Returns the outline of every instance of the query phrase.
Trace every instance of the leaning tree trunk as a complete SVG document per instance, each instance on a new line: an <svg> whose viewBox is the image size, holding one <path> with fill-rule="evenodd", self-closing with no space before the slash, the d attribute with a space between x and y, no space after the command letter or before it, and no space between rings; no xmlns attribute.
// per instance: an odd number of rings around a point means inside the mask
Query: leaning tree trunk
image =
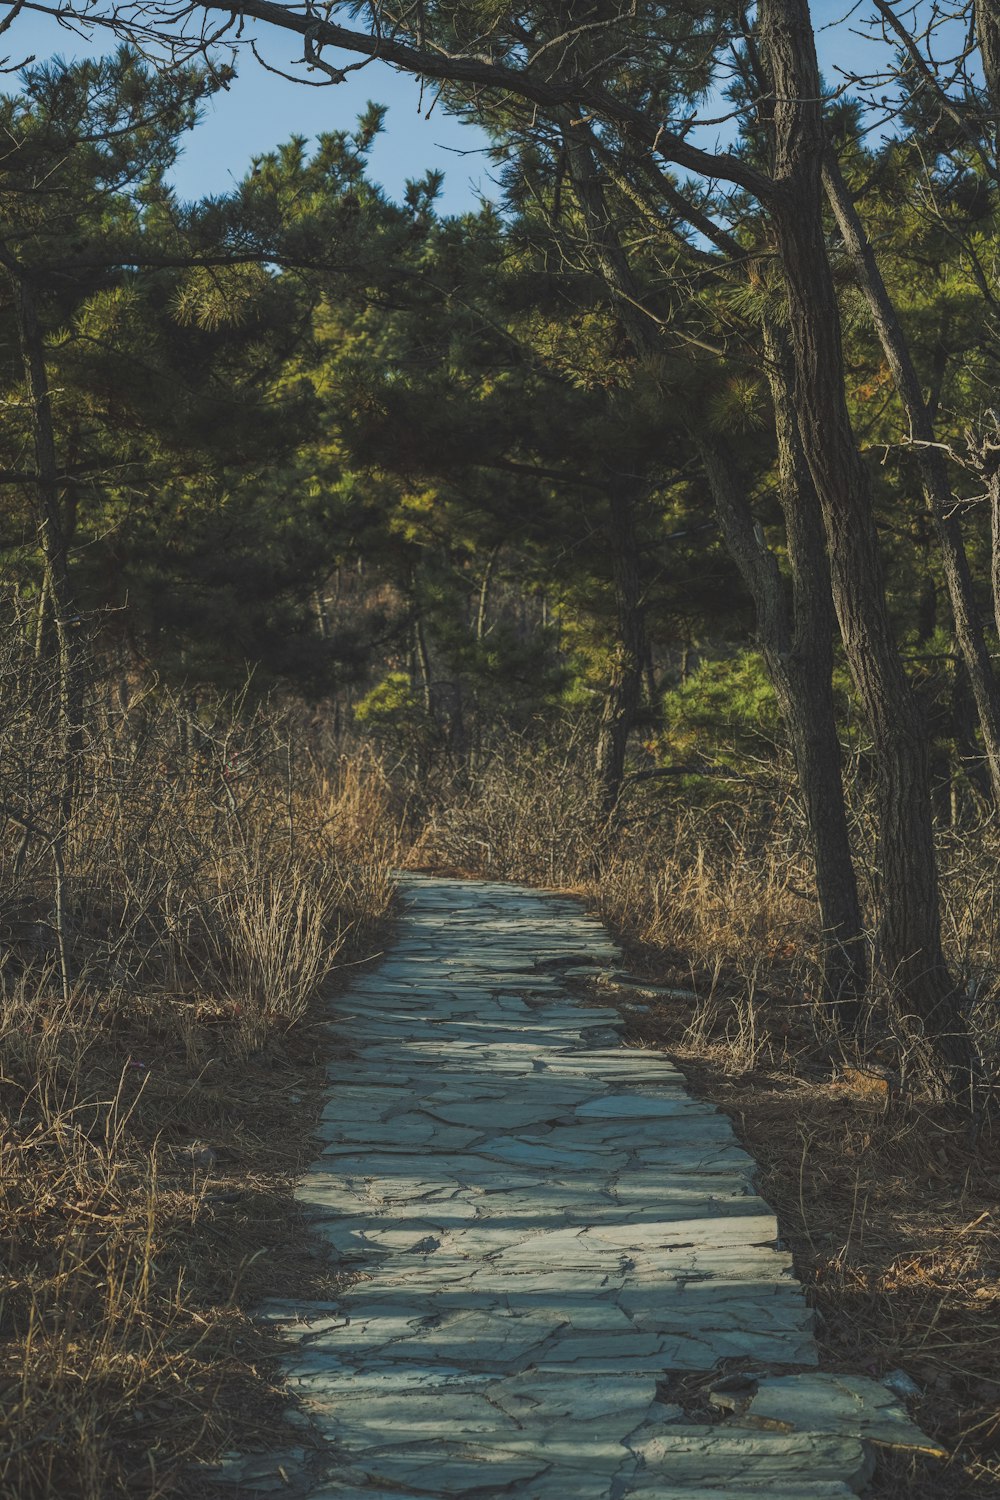
<svg viewBox="0 0 1000 1500"><path fill-rule="evenodd" d="M836 624L821 511L803 448L792 397L794 379L792 354L784 331L765 321L763 332L766 368L771 390L777 444L780 493L792 582L792 614L790 647L783 663L793 701L786 712L813 841L820 912L824 930L827 991L846 1023L858 1018L858 1001L869 985L868 960L844 797L841 753L833 689L833 638Z"/></svg>
<svg viewBox="0 0 1000 1500"><path fill-rule="evenodd" d="M758 638L789 736L810 833L823 938L824 997L831 1010L847 1028L856 1024L868 980L867 954L843 790L842 763L832 683L834 615L822 517L801 441L792 400L792 361L784 331L764 321L764 363L771 390L777 447L780 491L791 576L791 609L776 560L759 534L734 469L719 445L702 452L723 534L755 602Z"/></svg>
<svg viewBox="0 0 1000 1500"><path fill-rule="evenodd" d="M790 740L811 840L822 931L823 995L829 1012L846 1029L856 1028L868 977L862 921L843 793L841 758L832 687L832 637L834 624L822 533L817 523L811 527L801 488L791 499L799 514L791 517L787 540L793 563L793 597L790 611L787 588L775 557L760 534L735 465L720 441L700 444L701 455L725 541L755 602L757 637ZM810 485L808 475L796 475L794 450L779 414L777 423L783 489L795 476L800 484Z"/></svg>
<svg viewBox="0 0 1000 1500"><path fill-rule="evenodd" d="M824 237L821 173L825 150L819 73L807 0L759 0L759 30L762 52L773 83L776 180L770 203L787 297L790 340L795 363L796 407L803 447L822 508L830 561L833 597L848 662L866 715L876 754L881 894L878 940L880 962L905 1011L917 1020L948 1070L971 1070L971 1047L956 988L943 956L925 730L889 621L869 474L859 454L847 406L839 311Z"/></svg>
<svg viewBox="0 0 1000 1500"><path fill-rule="evenodd" d="M824 167L824 184L849 256L870 309L872 319L910 425L911 437L918 443L917 458L925 499L934 521L954 620L955 632L977 708L995 807L1000 808L1000 694L976 600L972 577L944 454L935 444L935 429L905 335L881 274L880 268L835 157L829 152Z"/></svg>
<svg viewBox="0 0 1000 1500"><path fill-rule="evenodd" d="M752 517L720 449L703 447L703 458L726 543L754 599L762 651L787 726L807 812L823 934L824 997L844 1025L854 1025L867 983L864 937L844 802L839 744L832 692L832 607L822 531L815 494L802 453L787 390L789 357L773 331L765 354L774 395L789 555L793 573L793 620L789 620L783 586L772 553L757 539ZM577 125L563 126L570 175L583 210L590 245L636 352L659 353L662 339L656 325L644 311L627 256L608 211L586 132Z"/></svg>

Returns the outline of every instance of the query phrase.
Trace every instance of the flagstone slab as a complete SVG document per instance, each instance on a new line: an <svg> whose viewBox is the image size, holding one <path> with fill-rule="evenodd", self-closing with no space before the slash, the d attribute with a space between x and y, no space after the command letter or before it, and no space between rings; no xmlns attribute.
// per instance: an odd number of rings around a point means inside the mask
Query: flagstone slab
<svg viewBox="0 0 1000 1500"><path fill-rule="evenodd" d="M689 1426L670 1424L659 1434L641 1440L634 1446L645 1462L643 1477L664 1476L673 1487L699 1491L720 1483L738 1492L781 1489L797 1471L797 1482L842 1484L857 1494L871 1477L875 1460L859 1437L847 1437L815 1431L793 1435L749 1432L727 1426ZM640 1480L635 1492L644 1493Z"/></svg>
<svg viewBox="0 0 1000 1500"><path fill-rule="evenodd" d="M727 1116L691 1096L676 1065L655 1051L624 1048L618 1011L582 1003L567 989L567 977L614 972L622 959L602 928L571 901L500 884L405 877L405 904L392 953L341 998L332 1028L340 1055L329 1065L330 1096L317 1130L320 1155L297 1189L319 1235L353 1280L326 1301L275 1300L259 1310L288 1340L287 1378L320 1441L299 1474L286 1476L291 1500L566 1500L687 1500L698 1495L723 1500L842 1500L862 1488L871 1470L871 1441L912 1441L916 1431L891 1397L872 1382L818 1375L813 1319L771 1210L755 1190L753 1161L737 1143ZM657 1396L670 1373L707 1372L734 1359L755 1372L756 1395L734 1419L698 1426ZM243 1465L240 1494L270 1493L280 1469L271 1461Z"/></svg>
<svg viewBox="0 0 1000 1500"><path fill-rule="evenodd" d="M840 1374L815 1373L806 1375L775 1377L762 1380L741 1420L744 1424L788 1432L814 1431L820 1426L833 1431L859 1434L880 1446L919 1452L942 1458L947 1456L946 1450L925 1436L909 1418L898 1397L880 1383L865 1377Z"/></svg>

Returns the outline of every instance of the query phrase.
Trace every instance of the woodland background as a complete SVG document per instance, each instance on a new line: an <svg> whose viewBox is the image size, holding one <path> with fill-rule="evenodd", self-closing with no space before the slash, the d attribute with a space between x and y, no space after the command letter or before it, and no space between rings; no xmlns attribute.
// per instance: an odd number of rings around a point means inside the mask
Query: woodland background
<svg viewBox="0 0 1000 1500"><path fill-rule="evenodd" d="M272 1351L242 1311L276 1276L322 1287L336 1272L295 1261L286 1214L329 1058L322 997L387 938L393 863L419 864L579 890L604 913L642 973L675 989L632 1017L632 1041L668 1046L734 1117L757 1154L825 1320L827 1361L916 1374L922 1420L956 1451L945 1469L882 1467L879 1494L998 1494L995 1110L1000 766L1000 413L997 405L1000 21L993 4L875 8L862 19L883 61L820 80L806 5L541 5L521 15L473 2L356 10L350 20L259 0L219 16L212 5L75 12L109 44L106 57L12 71L0 107L0 734L3 1221L13 1288L3 1307L7 1487L17 1495L212 1492L210 1462L246 1425L281 1427ZM327 83L372 54L426 79L445 108L488 132L496 199L455 217L439 214L437 170L389 200L367 166L385 114L373 103L351 129L276 143L225 196L180 202L169 173L207 101L243 68L254 23L301 38L305 81ZM3 23L15 66L20 6Z"/></svg>

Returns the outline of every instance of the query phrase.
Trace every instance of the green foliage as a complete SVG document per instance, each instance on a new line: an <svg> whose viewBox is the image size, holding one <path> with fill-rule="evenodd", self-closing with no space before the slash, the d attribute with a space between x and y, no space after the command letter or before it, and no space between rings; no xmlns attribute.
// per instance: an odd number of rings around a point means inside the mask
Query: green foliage
<svg viewBox="0 0 1000 1500"><path fill-rule="evenodd" d="M367 162L386 112L370 103L354 128L274 145L228 195L182 205L166 183L181 141L224 76L192 68L157 75L133 49L101 61L30 68L0 110L9 147L0 165L7 247L35 278L45 330L74 586L91 633L167 679L233 684L251 667L261 691L282 684L345 704L365 731L469 752L494 725L527 730L571 704L596 725L622 659L613 496L628 489L647 659L637 729L674 759L767 757L781 738L776 705L749 637L753 612L714 528L697 443L722 441L736 449L756 521L785 567L772 415L759 347L760 322L784 319L782 280L769 252L738 275L657 202L641 163L609 139L600 143L603 190L648 308L670 334L656 352L637 350L590 259L557 122L485 98L478 106L496 141L504 206L442 219L436 171L410 182L396 205L370 179ZM930 118L919 91L907 98L896 137L866 135L863 112L847 97L830 105L830 128L862 207L945 439L960 447L996 389L996 337L988 290L997 226L997 195L968 144ZM875 455L891 601L922 692L940 698L920 658L950 653L944 589L898 402L851 271L830 234L845 321L852 409L863 444ZM730 12L648 12L641 23L648 56L635 52L637 15L615 17L637 99L669 109L709 84L711 46L734 24ZM30 427L11 309L0 307L0 462L23 469ZM30 484L4 488L0 532L8 572L27 598L39 581ZM707 196L703 203L743 246L766 245L769 229L750 204ZM742 74L730 89L747 155L761 159L767 143ZM458 40L485 12L473 2L427 13L427 30ZM969 505L962 517L977 578L988 576L986 509ZM587 26L566 43L581 65L597 66ZM921 155L920 132L933 136L939 154ZM506 35L508 17L489 12L496 35Z"/></svg>
<svg viewBox="0 0 1000 1500"><path fill-rule="evenodd" d="M671 759L681 762L716 761L733 767L745 763L748 758L770 758L783 737L777 702L760 653L744 649L729 657L704 660L681 682L666 693L664 703L664 747Z"/></svg>
<svg viewBox="0 0 1000 1500"><path fill-rule="evenodd" d="M419 692L407 672L393 671L369 690L354 707L354 715L357 722L374 733L376 737L409 743L415 736L422 737L428 730L427 717L422 705Z"/></svg>

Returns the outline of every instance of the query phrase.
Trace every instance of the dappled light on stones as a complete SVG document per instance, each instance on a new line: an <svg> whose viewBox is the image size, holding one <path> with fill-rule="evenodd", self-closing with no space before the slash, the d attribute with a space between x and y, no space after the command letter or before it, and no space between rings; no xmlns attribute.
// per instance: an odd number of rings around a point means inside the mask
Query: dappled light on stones
<svg viewBox="0 0 1000 1500"><path fill-rule="evenodd" d="M288 1381L318 1449L282 1458L283 1486L315 1500L352 1496L507 1496L538 1500L773 1493L802 1500L833 1500L859 1491L873 1472L872 1440L932 1451L890 1391L865 1377L839 1381L819 1373L810 1312L768 1205L755 1194L752 1165L724 1116L690 1096L676 1067L658 1053L621 1046L617 1011L581 1002L566 986L568 968L613 964L619 956L598 923L569 900L496 884L407 877L397 941L387 961L354 983L335 1024L352 1057L336 1064L320 1129L323 1151L297 1189L339 1266L356 1274L336 1301L271 1301L260 1313L286 1335ZM668 1378L720 1368L747 1370L747 1397L706 1425L663 1393ZM255 1458L222 1469L247 1495L269 1490L267 1464Z"/></svg>

